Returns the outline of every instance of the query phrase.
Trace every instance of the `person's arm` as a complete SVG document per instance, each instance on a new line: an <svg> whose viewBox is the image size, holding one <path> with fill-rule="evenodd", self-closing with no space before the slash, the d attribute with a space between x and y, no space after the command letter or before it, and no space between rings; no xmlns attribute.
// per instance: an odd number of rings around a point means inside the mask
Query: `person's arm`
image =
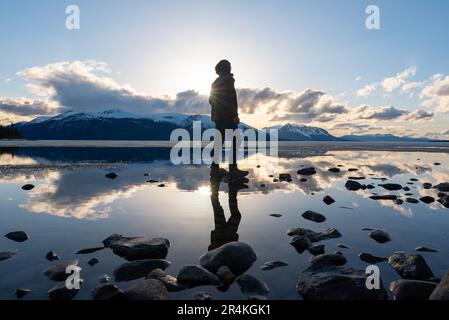
<svg viewBox="0 0 449 320"><path fill-rule="evenodd" d="M237 97L236 90L234 85L232 85L232 107L233 117L234 123L239 124L240 122L238 110L238 102Z"/></svg>
<svg viewBox="0 0 449 320"><path fill-rule="evenodd" d="M214 84L212 84L211 89L211 91L209 97L209 103L211 106L211 118L213 122L216 122L216 94Z"/></svg>

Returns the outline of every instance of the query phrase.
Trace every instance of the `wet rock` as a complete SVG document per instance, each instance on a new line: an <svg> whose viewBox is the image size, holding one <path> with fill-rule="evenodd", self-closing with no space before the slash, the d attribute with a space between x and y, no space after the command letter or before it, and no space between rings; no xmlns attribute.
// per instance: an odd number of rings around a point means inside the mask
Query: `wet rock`
<svg viewBox="0 0 449 320"><path fill-rule="evenodd" d="M360 169L354 168L350 168L349 167L348 172L355 172L359 170Z"/></svg>
<svg viewBox="0 0 449 320"><path fill-rule="evenodd" d="M235 277L231 270L227 267L226 266L222 266L217 270L216 274L219 279L226 285L228 285L234 282L235 281ZM264 270L269 270L267 269L263 269L263 267L261 268Z"/></svg>
<svg viewBox="0 0 449 320"><path fill-rule="evenodd" d="M420 247L415 248L415 251L422 252L433 252L431 253L439 252L437 250L433 249L423 246L418 246Z"/></svg>
<svg viewBox="0 0 449 320"><path fill-rule="evenodd" d="M365 177L361 177L363 176L359 177L353 177L355 176L347 178L350 180L364 180L367 178Z"/></svg>
<svg viewBox="0 0 449 320"><path fill-rule="evenodd" d="M420 181L416 178L410 178L410 181L416 182Z"/></svg>
<svg viewBox="0 0 449 320"><path fill-rule="evenodd" d="M0 261L3 261L11 258L19 251L17 250L7 250L9 251L0 252Z"/></svg>
<svg viewBox="0 0 449 320"><path fill-rule="evenodd" d="M308 176L315 175L317 173L315 169L316 168L310 167L308 168L304 168L297 171L297 174L300 175Z"/></svg>
<svg viewBox="0 0 449 320"><path fill-rule="evenodd" d="M434 189L436 189L441 192L449 192L449 182L444 182L446 183L437 184L439 185L434 186Z"/></svg>
<svg viewBox="0 0 449 320"><path fill-rule="evenodd" d="M343 244L338 244L337 247L340 248L349 249L349 247Z"/></svg>
<svg viewBox="0 0 449 320"><path fill-rule="evenodd" d="M104 245L103 247L99 247L87 248L82 249L76 252L75 254L88 254L99 251L105 249Z"/></svg>
<svg viewBox="0 0 449 320"><path fill-rule="evenodd" d="M312 245L307 248L307 249L309 253L315 256L321 255L325 253L325 246L323 245Z"/></svg>
<svg viewBox="0 0 449 320"><path fill-rule="evenodd" d="M436 166L440 166L442 164L438 162L435 162L434 165Z"/></svg>
<svg viewBox="0 0 449 320"><path fill-rule="evenodd" d="M241 242L230 242L216 249L210 251L204 254L200 258L200 265L204 268L214 273L222 266L227 266L234 275L238 276L242 274L251 267L257 258L255 252L248 244Z"/></svg>
<svg viewBox="0 0 449 320"><path fill-rule="evenodd" d="M375 186L371 184L367 185L366 184L366 188L371 190L375 188Z"/></svg>
<svg viewBox="0 0 449 320"><path fill-rule="evenodd" d="M369 253L363 252L359 254L359 257L361 261L371 264L375 264L381 262L387 261L389 259L382 257L378 257L371 254Z"/></svg>
<svg viewBox="0 0 449 320"><path fill-rule="evenodd" d="M395 204L400 205L401 205L405 202L401 199L396 199L395 202Z"/></svg>
<svg viewBox="0 0 449 320"><path fill-rule="evenodd" d="M297 252L301 254L306 250L308 249L310 245L310 241L305 237L301 236L296 236L290 243L296 250Z"/></svg>
<svg viewBox="0 0 449 320"><path fill-rule="evenodd" d="M283 216L280 214L270 214L271 217L279 218Z"/></svg>
<svg viewBox="0 0 449 320"><path fill-rule="evenodd" d="M429 298L429 300L449 300L449 270L440 282L439 282L437 286L432 293Z"/></svg>
<svg viewBox="0 0 449 320"><path fill-rule="evenodd" d="M381 200L386 200L393 201L397 200L397 196L395 195L373 195L375 196L370 196L370 199L378 201Z"/></svg>
<svg viewBox="0 0 449 320"><path fill-rule="evenodd" d="M260 187L262 188L266 188L266 185L265 184L261 184Z"/></svg>
<svg viewBox="0 0 449 320"><path fill-rule="evenodd" d="M88 263L90 266L93 266L99 263L99 260L97 258L93 258L89 260Z"/></svg>
<svg viewBox="0 0 449 320"><path fill-rule="evenodd" d="M330 172L335 173L339 173L341 170L338 168L334 167L327 170Z"/></svg>
<svg viewBox="0 0 449 320"><path fill-rule="evenodd" d="M429 196L423 196L425 197L421 197L420 200L422 202L428 204L435 202L435 199L433 197Z"/></svg>
<svg viewBox="0 0 449 320"><path fill-rule="evenodd" d="M152 184L161 182L158 180L151 179L146 182L148 183L152 183Z"/></svg>
<svg viewBox="0 0 449 320"><path fill-rule="evenodd" d="M106 178L111 179L115 179L119 176L115 173L113 172L109 173L108 172L105 176Z"/></svg>
<svg viewBox="0 0 449 320"><path fill-rule="evenodd" d="M116 285L110 284L103 284L98 286L91 291L93 299L96 300L117 300L122 298L123 296L123 292Z"/></svg>
<svg viewBox="0 0 449 320"><path fill-rule="evenodd" d="M303 218L317 223L321 223L325 221L326 219L322 214L312 211L309 210L305 212L302 215Z"/></svg>
<svg viewBox="0 0 449 320"><path fill-rule="evenodd" d="M166 185L162 183L162 184L157 185L159 186L157 187L162 188L166 187Z"/></svg>
<svg viewBox="0 0 449 320"><path fill-rule="evenodd" d="M73 289L69 289L67 288L65 283L61 283L60 285L54 287L48 291L49 298L52 300L61 301L65 301L72 300L76 295L78 291L79 290Z"/></svg>
<svg viewBox="0 0 449 320"><path fill-rule="evenodd" d="M46 259L50 261L59 260L60 258L57 253L53 252L55 251L51 251L46 254Z"/></svg>
<svg viewBox="0 0 449 320"><path fill-rule="evenodd" d="M415 194L411 193L406 193L405 196L412 196Z"/></svg>
<svg viewBox="0 0 449 320"><path fill-rule="evenodd" d="M26 184L21 187L23 189L21 190L29 191L35 188L35 186L31 184Z"/></svg>
<svg viewBox="0 0 449 320"><path fill-rule="evenodd" d="M105 275L107 274L103 275L99 277L98 276L98 281L101 283L105 283L110 282L111 278L107 275Z"/></svg>
<svg viewBox="0 0 449 320"><path fill-rule="evenodd" d="M21 299L26 295L30 293L32 291L28 289L17 289L15 292L16 298L20 300Z"/></svg>
<svg viewBox="0 0 449 320"><path fill-rule="evenodd" d="M305 183L303 182L307 182L309 180L305 178L302 178L298 181Z"/></svg>
<svg viewBox="0 0 449 320"><path fill-rule="evenodd" d="M407 255L403 253L399 252L389 258L388 262L396 271L401 277L405 279L418 280L427 280L434 276L433 273L422 256L420 255Z"/></svg>
<svg viewBox="0 0 449 320"><path fill-rule="evenodd" d="M57 281L65 281L68 277L71 274L67 274L66 271L67 267L72 266L77 266L78 262L78 260L70 260L63 262L49 267L43 271L43 274L49 278L50 280Z"/></svg>
<svg viewBox="0 0 449 320"><path fill-rule="evenodd" d="M184 286L191 288L199 286L219 286L222 284L218 277L213 274L207 270L201 267L192 265L185 265L179 272L177 278L178 282Z"/></svg>
<svg viewBox="0 0 449 320"><path fill-rule="evenodd" d="M133 300L168 300L168 291L162 282L158 280L154 279L144 279L138 281L135 285L127 289L123 293L124 299Z"/></svg>
<svg viewBox="0 0 449 320"><path fill-rule="evenodd" d="M199 301L209 301L213 299L213 297L211 293L207 292L198 292L193 295L193 299Z"/></svg>
<svg viewBox="0 0 449 320"><path fill-rule="evenodd" d="M249 300L265 300L267 299L266 295L269 293L269 289L267 285L262 281L254 276L247 274L238 277L237 281L241 288L242 292L246 294Z"/></svg>
<svg viewBox="0 0 449 320"><path fill-rule="evenodd" d="M419 202L417 199L409 197L410 198L406 198L406 202L414 204L418 204Z"/></svg>
<svg viewBox="0 0 449 320"><path fill-rule="evenodd" d="M430 183L423 183L423 188L426 189L431 189L432 188L432 184Z"/></svg>
<svg viewBox="0 0 449 320"><path fill-rule="evenodd" d="M326 266L341 266L347 263L347 259L341 254L320 254L322 255L315 256L311 258L311 263L314 268L320 268Z"/></svg>
<svg viewBox="0 0 449 320"><path fill-rule="evenodd" d="M288 181L288 182L292 181L292 178L290 174L286 173L283 173L279 174L279 180L282 181Z"/></svg>
<svg viewBox="0 0 449 320"><path fill-rule="evenodd" d="M115 254L129 261L147 259L163 259L167 256L170 243L167 239L159 238L128 237L124 237L120 235L115 234L102 241L105 247L111 248Z"/></svg>
<svg viewBox="0 0 449 320"><path fill-rule="evenodd" d="M407 192L411 190L410 187L406 187L408 186L404 187L403 188L402 190Z"/></svg>
<svg viewBox="0 0 449 320"><path fill-rule="evenodd" d="M145 276L155 269L160 269L165 270L171 263L167 261L162 259L148 259L146 260L140 260L124 263L114 270L114 274L116 281L129 281L144 277Z"/></svg>
<svg viewBox="0 0 449 320"><path fill-rule="evenodd" d="M388 242L392 240L391 236L386 232L381 230L373 230L369 235L371 238L382 244Z"/></svg>
<svg viewBox="0 0 449 320"><path fill-rule="evenodd" d="M341 237L341 234L336 229L332 228L327 229L326 233L316 232L312 230L303 228L290 228L287 232L288 235L294 237L290 244L299 252L297 253L302 253L311 246L312 243L319 242L325 240L337 238Z"/></svg>
<svg viewBox="0 0 449 320"><path fill-rule="evenodd" d="M403 187L401 185L392 183L387 183L389 184L380 184L379 186L389 191L397 191L402 189Z"/></svg>
<svg viewBox="0 0 449 320"><path fill-rule="evenodd" d="M449 208L449 196L446 195L444 196L439 199L438 198L438 202L442 204L444 207Z"/></svg>
<svg viewBox="0 0 449 320"><path fill-rule="evenodd" d="M345 185L346 189L352 191L357 191L361 189L362 187L362 186L359 182L352 180L348 180Z"/></svg>
<svg viewBox="0 0 449 320"><path fill-rule="evenodd" d="M333 266L319 267L311 266L305 270L300 274L297 286L297 290L305 300L386 300L387 296L381 280L380 282L381 286L380 289L369 290L366 285L368 275L365 272L365 270L358 270L350 268L338 267Z"/></svg>
<svg viewBox="0 0 449 320"><path fill-rule="evenodd" d="M395 300L428 300L433 291L437 285L436 283L427 281L401 279L396 281L395 281L390 284L390 290L393 294Z"/></svg>
<svg viewBox="0 0 449 320"><path fill-rule="evenodd" d="M276 268L283 267L288 265L288 263L281 261L275 260L277 261L271 261L265 262L263 266L260 268L263 270L271 270Z"/></svg>
<svg viewBox="0 0 449 320"><path fill-rule="evenodd" d="M23 242L29 239L28 235L23 231L15 231L13 232L8 233L4 236L8 239L17 242Z"/></svg>
<svg viewBox="0 0 449 320"><path fill-rule="evenodd" d="M323 202L327 204L327 205L331 205L331 204L335 203L335 201L332 197L327 195L327 197L326 195L323 199Z"/></svg>

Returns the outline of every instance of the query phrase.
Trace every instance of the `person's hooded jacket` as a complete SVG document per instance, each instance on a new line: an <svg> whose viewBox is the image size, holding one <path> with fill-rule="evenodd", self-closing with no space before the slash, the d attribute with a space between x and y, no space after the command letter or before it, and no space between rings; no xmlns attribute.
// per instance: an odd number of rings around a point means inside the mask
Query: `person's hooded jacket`
<svg viewBox="0 0 449 320"><path fill-rule="evenodd" d="M238 106L236 92L234 84L235 80L232 73L228 73L230 74L221 75L213 82L209 98L209 102L211 106L211 117L213 122L220 124L225 124L234 125L237 118L238 120Z"/></svg>

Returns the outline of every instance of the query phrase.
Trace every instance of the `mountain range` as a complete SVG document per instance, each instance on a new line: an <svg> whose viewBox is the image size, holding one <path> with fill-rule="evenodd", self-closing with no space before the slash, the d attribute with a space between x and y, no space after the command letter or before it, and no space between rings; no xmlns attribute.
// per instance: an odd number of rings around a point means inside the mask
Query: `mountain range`
<svg viewBox="0 0 449 320"><path fill-rule="evenodd" d="M28 122L22 122L15 125L20 131L24 139L35 140L169 140L172 131L179 128L187 129L191 135L194 121L201 121L202 131L215 127L209 115L191 115L175 113L171 113L148 115L138 115L116 109L93 112L68 112L52 117L40 117ZM294 124L286 124L266 128L265 129L278 129L278 140L283 141L399 141L410 141L417 142L431 140L424 138L399 137L391 135L349 135L338 138L321 128ZM242 122L239 126L242 129L254 128Z"/></svg>

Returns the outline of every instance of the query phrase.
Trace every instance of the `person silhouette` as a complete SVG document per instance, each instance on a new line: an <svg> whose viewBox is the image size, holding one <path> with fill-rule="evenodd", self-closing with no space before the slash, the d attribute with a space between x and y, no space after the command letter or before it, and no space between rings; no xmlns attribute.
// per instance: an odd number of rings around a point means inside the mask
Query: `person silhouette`
<svg viewBox="0 0 449 320"><path fill-rule="evenodd" d="M211 106L211 120L215 123L216 131L216 135L215 140L222 145L225 141L226 133L228 129L233 130L237 129L240 122L238 111L238 105L237 96L235 88L235 81L234 76L231 72L231 63L227 60L222 60L215 66L215 71L218 77L212 84L209 98L209 102ZM229 173L231 178L240 177L248 175L248 171L239 170L237 164L237 140L235 136L232 137L232 157L229 161ZM219 169L219 164L214 161L211 166L211 174L219 174L223 172ZM215 147L212 155L215 155Z"/></svg>

